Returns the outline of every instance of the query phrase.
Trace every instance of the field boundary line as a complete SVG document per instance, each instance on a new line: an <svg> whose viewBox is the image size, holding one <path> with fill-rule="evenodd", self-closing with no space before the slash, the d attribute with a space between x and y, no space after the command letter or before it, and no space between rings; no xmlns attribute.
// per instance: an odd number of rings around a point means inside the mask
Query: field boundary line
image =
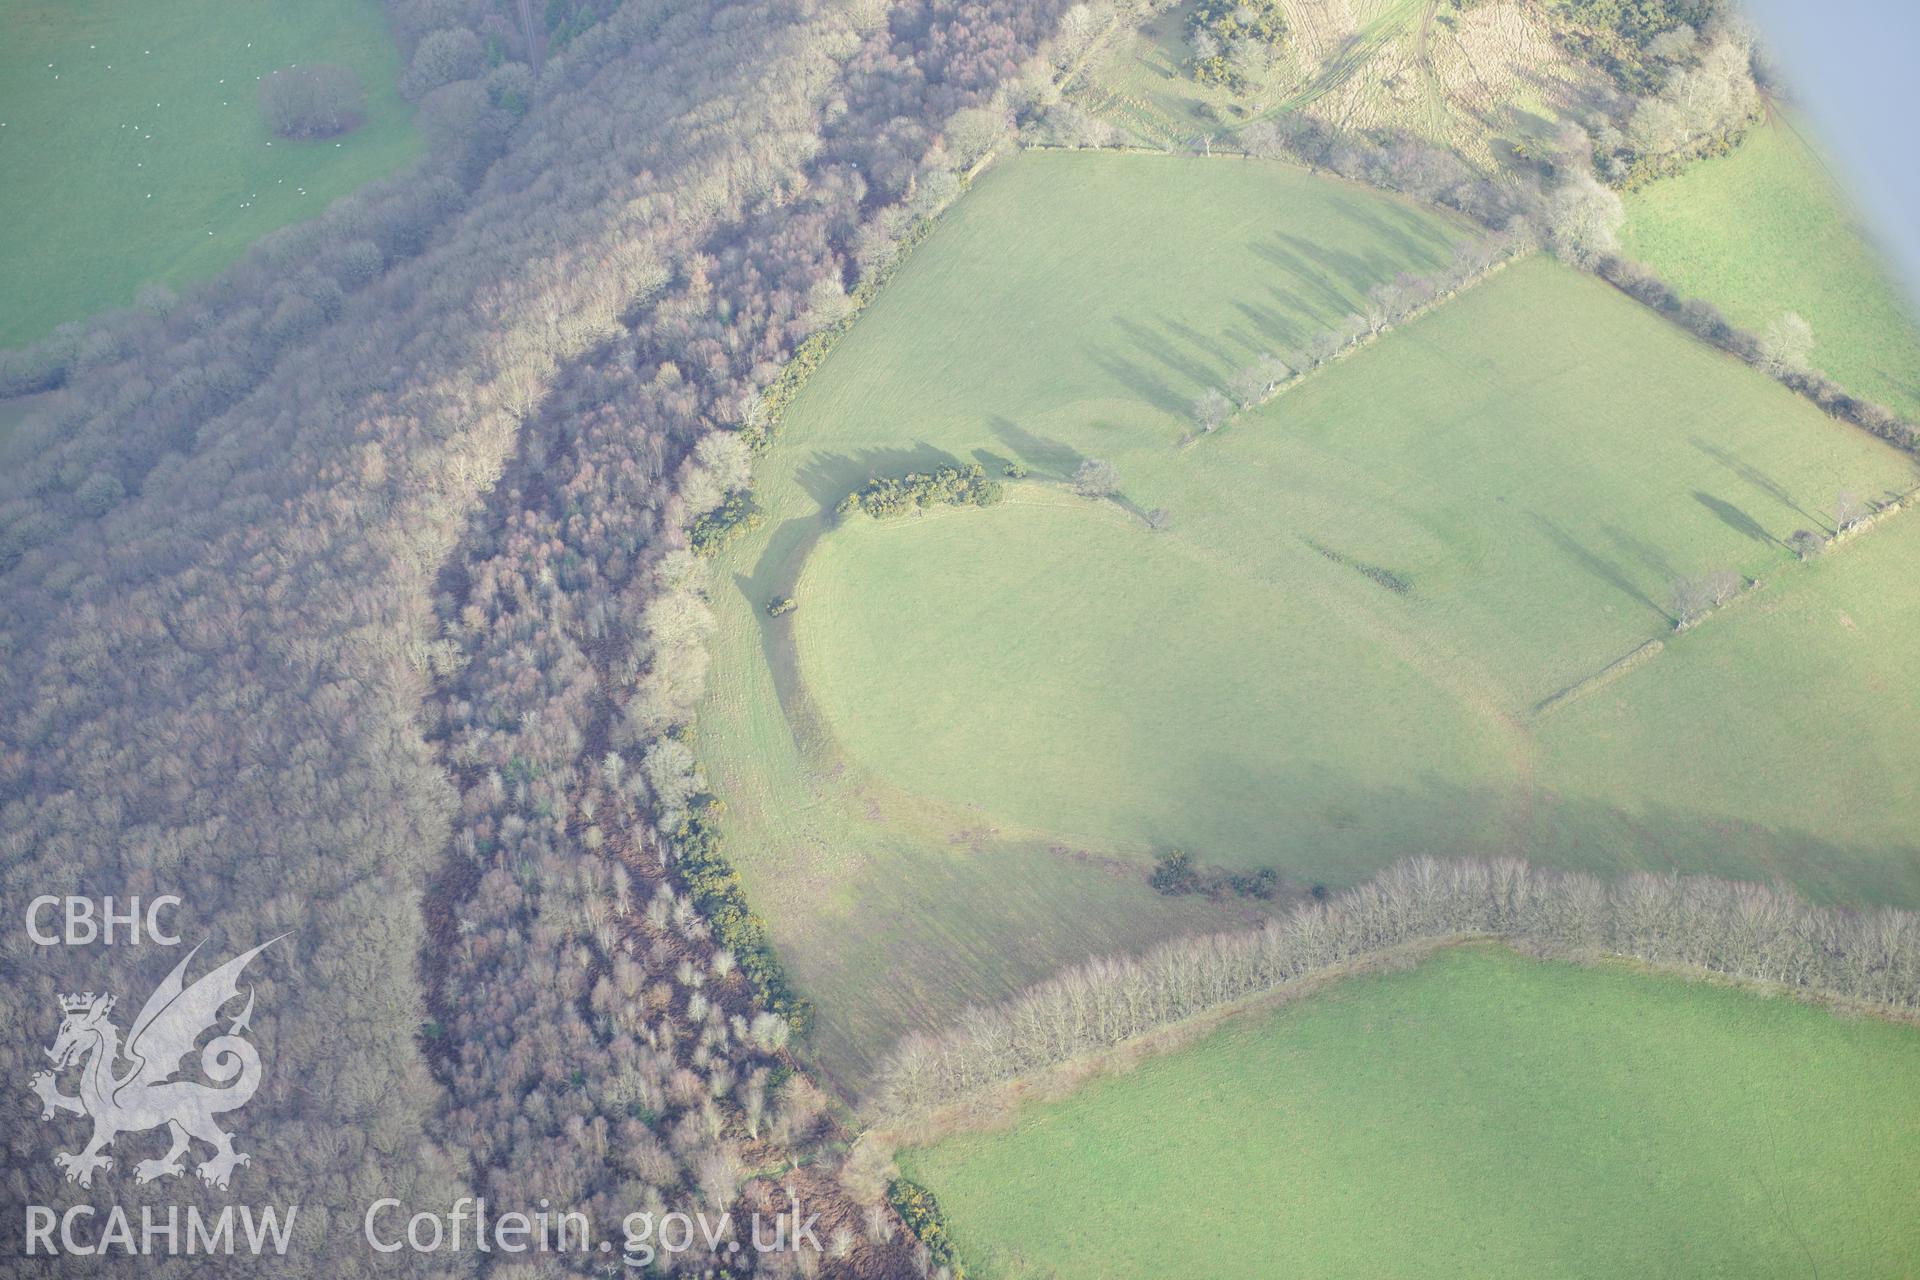
<svg viewBox="0 0 1920 1280"><path fill-rule="evenodd" d="M1180 442L1178 448L1190 448L1232 426L1244 415L1260 410L1322 371L1345 360L1395 331L1440 309L1473 290L1504 269L1537 251L1533 246L1515 250L1459 284L1407 313L1397 321L1382 326L1379 330L1361 335L1354 341L1312 367L1296 371L1251 405L1236 411L1213 432L1194 432Z"/></svg>
<svg viewBox="0 0 1920 1280"><path fill-rule="evenodd" d="M1613 682L1629 671L1651 660L1664 650L1667 642L1656 636L1592 674L1564 687L1535 704L1531 714L1536 720Z"/></svg>
<svg viewBox="0 0 1920 1280"><path fill-rule="evenodd" d="M1920 457L1920 426L1884 406L1855 395L1820 369L1769 368L1760 357L1761 339L1751 331L1734 325L1722 317L1710 325L1688 319L1688 306L1701 303L1718 312L1709 298L1683 296L1652 268L1634 259L1609 254L1580 269L1689 336L1781 386L1829 418L1879 440L1892 449L1911 458Z"/></svg>
<svg viewBox="0 0 1920 1280"><path fill-rule="evenodd" d="M1846 1018L1870 1018L1899 1025L1920 1026L1920 1017L1908 1010L1777 980L1721 971L1682 961L1658 961L1604 949L1575 950L1542 946L1499 932L1467 932L1406 940L1199 1011L1112 1046L1055 1063L968 1094L933 1111L889 1119L859 1133L854 1145L871 1144L890 1158L898 1149L924 1147L958 1134L1001 1131L1011 1126L1025 1106L1064 1101L1093 1081L1125 1075L1146 1062L1180 1052L1246 1018L1270 1013L1361 977L1406 971L1451 948L1499 947L1533 962L1569 964L1583 969L1620 968L1637 977L1664 978L1771 998L1786 997Z"/></svg>
<svg viewBox="0 0 1920 1280"><path fill-rule="evenodd" d="M1761 593L1773 579L1770 575L1767 579L1755 578L1724 603L1711 608L1684 626L1675 627L1673 636L1653 638L1589 676L1564 687L1535 704L1531 712L1532 719L1537 721L1611 683L1663 653L1670 640L1695 631L1711 619ZM1872 530L1920 502L1920 485L1903 493L1852 525L1828 537L1823 545L1822 557L1830 555L1859 540ZM1782 567L1782 572L1791 573L1801 562L1792 562Z"/></svg>
<svg viewBox="0 0 1920 1280"><path fill-rule="evenodd" d="M1824 554L1828 554L1856 542L1872 530L1915 505L1920 498L1920 485L1916 485L1897 496L1871 513L1845 528L1838 530L1826 540Z"/></svg>
<svg viewBox="0 0 1920 1280"><path fill-rule="evenodd" d="M1244 1017L1268 1012L1316 995L1351 978L1406 970L1444 948L1500 941L1498 935L1467 933L1439 937L1419 938L1365 954L1202 1010L1107 1048L1052 1064L947 1104L932 1113L906 1117L867 1129L856 1142L872 1142L888 1152L901 1147L919 1147L958 1133L991 1131L1006 1127L1023 1105L1064 1100L1092 1080L1125 1074L1146 1061L1180 1051Z"/></svg>
<svg viewBox="0 0 1920 1280"><path fill-rule="evenodd" d="M973 1008L945 1032L908 1035L891 1055L863 1109L875 1132L899 1132L964 1117L986 1099L1006 1099L1025 1082L1059 1077L1058 1068L1079 1075L1196 1023L1196 1019L1237 1010L1379 957L1471 940L1494 941L1535 958L1594 965L1617 957L1653 970L1794 998L1839 1013L1853 1012L1920 1027L1920 915L1888 907L1870 911L1813 905L1787 889L1709 877L1632 873L1612 879L1536 866L1520 859L1440 860L1418 856L1325 900L1300 903L1288 917L1246 931L1179 938L1136 958L1106 957L1069 969L995 1006Z"/></svg>

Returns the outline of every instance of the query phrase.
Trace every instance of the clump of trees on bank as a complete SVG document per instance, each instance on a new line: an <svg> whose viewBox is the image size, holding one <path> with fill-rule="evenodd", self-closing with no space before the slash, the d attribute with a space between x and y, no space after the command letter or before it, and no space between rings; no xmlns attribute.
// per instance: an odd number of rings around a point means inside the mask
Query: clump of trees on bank
<svg viewBox="0 0 1920 1280"><path fill-rule="evenodd" d="M1644 45L1650 65L1644 89L1617 97L1591 118L1588 128L1595 166L1608 183L1629 188L1672 173L1697 159L1730 151L1762 116L1762 99L1753 74L1754 48L1745 29L1724 17L1714 17L1699 34L1687 24L1672 25Z"/></svg>
<svg viewBox="0 0 1920 1280"><path fill-rule="evenodd" d="M1187 23L1192 75L1199 82L1224 84L1237 93L1246 93L1264 78L1271 60L1278 54L1288 30L1280 0L1201 0L1190 10Z"/></svg>
<svg viewBox="0 0 1920 1280"><path fill-rule="evenodd" d="M289 139L313 139L340 135L358 127L363 120L364 93L352 69L334 64L305 64L270 72L262 79L258 97L263 117L274 134Z"/></svg>
<svg viewBox="0 0 1920 1280"><path fill-rule="evenodd" d="M1256 928L1178 940L1136 957L1101 958L1076 967L1003 1004L969 1010L943 1034L909 1036L881 1069L870 1106L875 1117L890 1121L919 1116L1048 1067L1102 1051L1211 1009L1414 943L1499 937L1546 955L1576 958L1618 954L1667 968L1773 984L1904 1015L1920 1012L1920 916L1897 910L1850 911L1813 907L1787 890L1709 878L1638 874L1610 883L1585 874L1533 867L1519 860L1455 861L1417 858L1396 865L1362 885L1301 906Z"/></svg>
<svg viewBox="0 0 1920 1280"><path fill-rule="evenodd" d="M965 466L946 464L926 473L909 473L900 477L879 477L842 499L835 509L842 516L858 510L875 519L893 518L938 505L987 507L999 503L1005 496L1004 485L987 477L982 465L975 463Z"/></svg>

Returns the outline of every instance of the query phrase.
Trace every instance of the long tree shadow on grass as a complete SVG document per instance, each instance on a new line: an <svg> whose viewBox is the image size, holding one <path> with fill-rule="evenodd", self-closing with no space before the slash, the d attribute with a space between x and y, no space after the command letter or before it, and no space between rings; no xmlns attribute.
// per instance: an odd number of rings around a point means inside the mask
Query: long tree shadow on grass
<svg viewBox="0 0 1920 1280"><path fill-rule="evenodd" d="M1358 299L1373 285L1389 279L1400 270L1418 268L1426 255L1421 254L1408 258L1399 258L1383 251L1363 255L1321 244L1282 231L1274 235L1284 246L1345 282L1343 310L1353 310Z"/></svg>
<svg viewBox="0 0 1920 1280"><path fill-rule="evenodd" d="M1689 443L1696 449L1718 463L1739 479L1773 501L1796 512L1808 523L1809 527L1832 531L1831 520L1827 515L1810 511L1787 488L1768 473L1721 446L1697 436L1689 438ZM1911 477L1920 481L1920 463L1914 463ZM1886 496L1890 498L1899 496L1898 490L1889 489Z"/></svg>
<svg viewBox="0 0 1920 1280"><path fill-rule="evenodd" d="M1215 376L1222 379L1233 371L1234 363L1223 349L1225 337L1210 337L1181 322L1169 320L1163 323L1169 332L1186 342L1200 353L1197 358L1205 361L1219 372Z"/></svg>
<svg viewBox="0 0 1920 1280"><path fill-rule="evenodd" d="M1665 550L1617 524L1608 523L1602 526L1602 531L1617 550L1637 561L1660 582L1668 583L1680 576L1679 570L1669 558Z"/></svg>
<svg viewBox="0 0 1920 1280"><path fill-rule="evenodd" d="M1183 353L1170 338L1126 317L1117 317L1117 324L1128 336L1139 352L1168 370L1177 378L1198 389L1217 384L1224 376L1224 368L1216 363L1218 355L1209 349L1208 341L1190 329L1180 334L1177 326L1169 324L1168 328L1176 331L1176 335L1201 348L1204 355L1199 356Z"/></svg>
<svg viewBox="0 0 1920 1280"><path fill-rule="evenodd" d="M1394 201L1356 200L1341 205L1343 213L1351 220L1365 227L1397 251L1404 261L1403 266L1394 268L1412 270L1441 265L1453 253L1454 243L1434 221Z"/></svg>
<svg viewBox="0 0 1920 1280"><path fill-rule="evenodd" d="M1533 823L1519 847L1500 847L1483 834L1489 822L1513 810L1511 790L1460 785L1427 775L1390 788L1367 786L1329 769L1303 790L1300 778L1253 780L1252 785L1304 794L1284 828L1272 828L1258 845L1235 850L1200 849L1182 834L1176 813L1153 825L1152 848L1133 851L1131 872L1068 837L1028 844L987 840L938 845L899 841L846 884L828 909L773 920L775 937L822 1016L803 1053L822 1066L844 1100L858 1098L887 1052L903 1035L949 1028L969 1005L995 1002L1095 956L1136 954L1173 937L1239 927L1307 898L1316 885L1337 891L1407 856L1487 857L1516 851L1538 865L1582 871L1610 880L1638 872L1700 874L1759 883L1786 882L1817 903L1920 906L1920 859L1911 845L1846 841L1807 826L1774 826L1733 816L1748 807L1741 796L1705 796L1700 810L1638 804L1628 807L1542 789L1531 807ZM1161 898L1147 884L1155 852L1187 848L1203 868L1275 866L1282 877L1274 900ZM1216 761L1193 760L1179 771L1211 803L1229 803L1248 778L1211 774Z"/></svg>
<svg viewBox="0 0 1920 1280"><path fill-rule="evenodd" d="M1555 520L1538 512L1530 512L1529 517L1538 529L1579 568L1648 610L1669 624L1674 621L1672 614L1658 605L1635 585L1618 563L1584 545Z"/></svg>
<svg viewBox="0 0 1920 1280"><path fill-rule="evenodd" d="M1304 344L1307 334L1306 328L1289 320L1275 308L1251 302L1235 301L1232 305L1249 321L1267 342L1263 345L1242 341L1244 345L1257 352L1277 347L1286 352Z"/></svg>
<svg viewBox="0 0 1920 1280"><path fill-rule="evenodd" d="M923 441L908 447L865 448L848 452L820 453L813 455L796 470L796 480L824 512L831 513L843 498L876 478L901 476L911 472L928 472L943 466L965 467L965 463L952 453Z"/></svg>
<svg viewBox="0 0 1920 1280"><path fill-rule="evenodd" d="M1765 546L1778 545L1779 539L1763 527L1742 509L1718 497L1697 490L1692 494L1695 500L1713 514L1730 529Z"/></svg>
<svg viewBox="0 0 1920 1280"><path fill-rule="evenodd" d="M1818 524L1818 519L1804 508L1788 490L1768 473L1739 457L1727 449L1701 437L1689 437L1689 442L1694 448L1722 466L1738 478L1772 500L1790 508L1809 521Z"/></svg>
<svg viewBox="0 0 1920 1280"><path fill-rule="evenodd" d="M1141 401L1164 413L1178 417L1185 416L1189 402L1164 379L1142 363L1120 353L1094 352L1093 361L1104 373L1125 388Z"/></svg>
<svg viewBox="0 0 1920 1280"><path fill-rule="evenodd" d="M1299 300L1295 294L1310 295L1306 303L1307 309L1329 322L1354 308L1355 296L1334 283L1325 272L1316 267L1301 254L1283 243L1293 238L1283 236L1273 241L1252 241L1246 246L1254 254L1286 274L1288 284L1294 287L1294 294L1277 285L1270 286L1272 296L1283 305L1296 304Z"/></svg>
<svg viewBox="0 0 1920 1280"><path fill-rule="evenodd" d="M1004 416L994 415L988 420L992 434L1002 443L1030 470L1055 479L1068 479L1085 459L1084 455L1066 443L1034 434Z"/></svg>

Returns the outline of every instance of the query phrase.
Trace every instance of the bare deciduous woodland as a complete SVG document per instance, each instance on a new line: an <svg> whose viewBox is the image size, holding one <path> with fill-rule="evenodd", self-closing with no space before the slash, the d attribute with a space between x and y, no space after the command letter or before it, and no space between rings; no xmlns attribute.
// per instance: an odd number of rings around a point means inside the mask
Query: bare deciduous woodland
<svg viewBox="0 0 1920 1280"><path fill-rule="evenodd" d="M588 0L549 11L485 0L385 0L427 149L419 163L265 239L220 277L0 353L0 396L41 396L0 478L0 905L16 922L39 895L181 896L180 934L224 956L288 934L260 969L255 1036L277 1064L247 1114L249 1197L303 1207L279 1276L467 1275L474 1260L365 1251L358 1216L374 1193L422 1205L555 1203L613 1222L630 1212L777 1210L790 1184L822 1215L826 1258L760 1261L762 1273L902 1277L959 1265L927 1189L887 1185L845 1153L861 1124L900 1125L1255 996L1411 945L1488 937L1554 957L1617 956L1908 1019L1920 1010L1920 921L1906 911L1812 906L1788 889L1648 873L1613 882L1509 859L1412 861L1264 922L1088 962L901 1043L856 1113L813 1082L804 1045L815 1012L742 884L719 829L728 786L701 771L695 714L708 687L714 555L755 524L754 470L803 382L987 161L1012 146L1112 146L1117 132L1073 78L1109 35L1172 7L1040 0ZM1734 146L1763 109L1749 38L1714 3L1562 1L1568 44L1608 77L1590 112L1485 169L1405 129L1348 130L1305 109L1265 113L1219 135L1220 163L1281 161L1403 194L1465 228L1432 270L1385 272L1295 343L1242 353L1223 383L1177 399L1189 445L1229 446L1241 420L1317 371L1533 252L1552 252L1852 425L1914 454L1920 429L1813 368L1816 332L1793 310L1754 334L1622 255L1620 193ZM1286 46L1285 4L1200 8L1191 32L1198 80L1240 91ZM281 138L319 138L353 127L359 87L338 67L276 71L258 104ZM11 929L0 962L15 1023L97 983L104 949L37 947ZM1003 487L972 461L875 478L841 504L880 517L1001 501ZM5 1128L7 1200L56 1204L65 1191L33 1126ZM1115 463L1076 455L1060 481L1179 539L1187 508L1132 508ZM1732 569L1673 576L1671 620L1688 628L1752 585ZM1843 491L1824 525L1783 542L1805 561L1891 508ZM0 1047L0 1076L23 1082L44 1065L38 1040L13 1036ZM172 1188L120 1178L112 1192L126 1206L172 1203ZM501 1274L600 1274L607 1259L581 1255ZM185 1275L137 1258L105 1258L100 1275ZM1309 543L1404 597L1407 578ZM195 1272L262 1274L257 1259L197 1262ZM776 619L806 604L784 594L754 605Z"/></svg>
<svg viewBox="0 0 1920 1280"><path fill-rule="evenodd" d="M371 1263L352 1237L364 1187L443 1205L462 1191L603 1208L735 1203L750 1170L807 1141L822 1121L818 1096L782 1055L790 1028L742 971L675 878L672 847L700 785L675 734L699 690L701 606L684 547L686 522L744 480L742 455L717 446L814 326L821 281L843 289L887 259L886 245L934 210L922 193L961 164L939 141L951 117L1010 118L1001 87L1025 73L1055 14L1047 6L908 4L873 22L837 6L622 4L532 69L518 31L487 7L396 4L394 21L417 51L409 80L434 141L426 163L273 237L213 285L165 306L112 316L7 359L6 390L55 392L7 478L1 547L8 637L5 902L16 918L38 893L180 893L191 906L185 929L231 951L291 930L290 981L263 988L259 1033L283 1062L249 1112L265 1192L303 1205L301 1244L278 1273L352 1274ZM84 956L37 950L10 936L11 999L26 1009L86 984ZM60 1176L12 1129L15 1193L44 1200ZM486 41L516 55L495 65L459 54ZM13 1043L6 1061L25 1079L32 1047ZM893 1269L880 1238L860 1266Z"/></svg>
<svg viewBox="0 0 1920 1280"><path fill-rule="evenodd" d="M949 1032L906 1039L884 1069L870 1105L875 1117L891 1122L911 1120L1023 1076L1117 1047L1150 1032L1247 997L1416 943L1498 937L1544 954L1569 957L1624 956L1665 968L1744 979L1909 1016L1920 1009L1920 918L1894 909L1859 912L1814 908L1789 891L1700 877L1637 875L1611 885L1585 874L1536 868L1519 861L1450 862L1417 857L1323 903L1310 901L1257 929L1179 940L1137 957L1102 958L1060 976L1001 1006L971 1010Z"/></svg>

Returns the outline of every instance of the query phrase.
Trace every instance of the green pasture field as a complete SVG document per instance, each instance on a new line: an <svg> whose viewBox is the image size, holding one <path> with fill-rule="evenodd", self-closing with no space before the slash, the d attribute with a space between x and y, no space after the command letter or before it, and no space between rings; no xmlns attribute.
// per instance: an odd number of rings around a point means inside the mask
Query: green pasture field
<svg viewBox="0 0 1920 1280"><path fill-rule="evenodd" d="M1604 870L1656 864L1663 859L1736 878L1790 881L1824 901L1920 903L1920 807L1910 714L1920 697L1920 514L1908 509L1817 561L1773 573L1763 590L1678 639L1658 660L1541 720L1536 856Z"/></svg>
<svg viewBox="0 0 1920 1280"><path fill-rule="evenodd" d="M1377 194L1273 164L1034 152L984 176L801 393L757 475L768 524L719 562L714 689L701 713L703 758L750 894L823 1018L812 1049L829 1075L850 1089L894 1039L1087 955L1249 915L1260 903L1159 900L1143 884L1149 859L1178 846L1211 866L1278 868L1292 886L1350 883L1411 852L1539 854L1582 867L1694 865L1704 843L1621 852L1586 840L1617 828L1618 801L1605 777L1558 784L1543 841L1534 707L1669 628L1672 578L1724 567L1767 578L1802 572L1781 543L1846 488L1881 497L1915 483L1913 460L1845 426L1606 287L1544 258L1527 259L1304 381L1212 437L1181 447L1190 397L1268 347L1294 347L1381 276L1434 263L1459 229ZM880 523L825 514L868 476L971 460L1030 469L1005 505ZM1112 460L1123 480L1120 502L1074 497L1063 480L1087 457ZM1910 851L1893 850L1872 889L1909 881ZM1745 775L1730 773L1715 808L1740 808ZM1819 888L1824 872L1786 857L1781 872ZM770 620L765 603L792 594L797 612ZM1151 532L1140 513L1169 510L1170 528ZM1737 623L1730 613L1670 646Z"/></svg>
<svg viewBox="0 0 1920 1280"><path fill-rule="evenodd" d="M796 614L768 619L767 600L791 593L839 498L871 476L980 455L996 475L1012 459L1053 480L1090 455L1115 459L1133 492L1152 476L1172 477L1204 450L1178 451L1189 398L1266 350L1297 345L1356 305L1372 282L1445 263L1466 228L1375 192L1286 167L1231 159L1049 152L1023 154L986 172L850 332L793 406L774 447L755 464L766 524L717 561L712 688L700 712L701 755L713 788L727 801L724 829L754 905L768 917L783 955L823 1011L812 1049L826 1071L848 1086L907 1028L1007 993L1089 953L1138 947L1168 932L1242 921L1250 906L1159 899L1142 882L1144 839L1121 851L1012 823L1002 814L910 790L849 760L795 665L793 634L820 621L804 587ZM1114 517L1088 503L1067 521L1097 525ZM1014 508L980 513L987 525Z"/></svg>
<svg viewBox="0 0 1920 1280"><path fill-rule="evenodd" d="M1865 433L1833 421L1800 398L1594 279L1536 254L1284 394L1194 450L1193 464L1175 473L1200 481L1149 499L1192 514L1182 528L1232 554L1245 570L1283 574L1304 539L1402 575L1412 591L1385 599L1410 637L1454 670L1472 672L1508 714L1517 714L1672 627L1674 580L1724 568L1755 578L1793 563L1783 541L1800 527L1827 532L1839 490L1885 501L1920 483L1920 463Z"/></svg>
<svg viewBox="0 0 1920 1280"><path fill-rule="evenodd" d="M951 510L888 524L860 518L823 541L800 580L795 628L803 681L850 761L898 787L1070 840L1146 856L1182 847L1205 862L1250 866L1280 863L1295 872L1343 880L1345 867L1372 865L1381 850L1435 843L1435 850L1463 854L1499 844L1498 812L1475 787L1503 776L1505 736L1363 620L1341 617L1348 572L1306 552L1287 577L1243 573L1231 558L1178 529L1154 535L1111 503L1098 505L1056 488L1028 486L1006 508ZM1452 782L1444 800L1432 781Z"/></svg>
<svg viewBox="0 0 1920 1280"><path fill-rule="evenodd" d="M376 0L0 0L0 174L0 223L8 230L0 242L0 347L39 339L60 323L129 302L143 282L180 284L216 273L264 233L321 212L329 201L403 165L420 147L408 107L395 90L400 60ZM340 138L297 142L272 137L257 108L258 76L294 63L339 63L359 72L367 103L365 124Z"/></svg>
<svg viewBox="0 0 1920 1280"><path fill-rule="evenodd" d="M1645 261L1685 295L1703 297L1722 307L1736 323L1760 331L1784 310L1795 310L1811 324L1815 338L1814 363L1853 393L1881 401L1910 420L1920 418L1920 327L1912 301L1891 281L1885 262L1864 232L1832 174L1787 116L1777 114L1730 155L1701 162L1675 178L1656 182L1627 198L1626 252Z"/></svg>
<svg viewBox="0 0 1920 1280"><path fill-rule="evenodd" d="M1196 1045L1086 1086L1065 1101L1025 1106L1007 1131L959 1135L898 1158L905 1173L935 1191L970 1273L988 1280L1182 1275L1440 1277L1907 1275L1920 1267L1920 1219L1910 1209L1920 1176L1920 1032L1909 1026L1837 1017L1820 1008L1608 965L1593 969L1527 960L1495 946L1445 951L1411 972L1351 979L1297 1006L1240 1018Z"/></svg>

